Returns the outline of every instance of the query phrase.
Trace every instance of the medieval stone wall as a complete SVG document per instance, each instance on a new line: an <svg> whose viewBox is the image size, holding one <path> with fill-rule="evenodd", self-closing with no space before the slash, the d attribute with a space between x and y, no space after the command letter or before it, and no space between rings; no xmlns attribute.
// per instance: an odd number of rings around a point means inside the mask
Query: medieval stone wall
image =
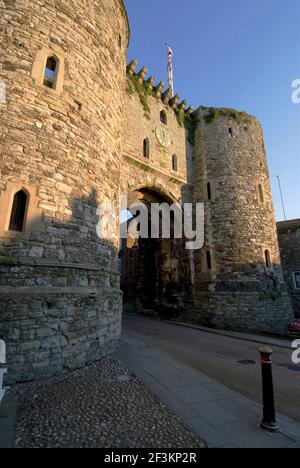
<svg viewBox="0 0 300 468"><path fill-rule="evenodd" d="M17 0L0 2L0 77L6 84L7 103L0 105L1 164L0 169L0 209L2 222L0 226L1 253L0 264L0 336L7 341L9 380L30 378L36 372L54 372L64 367L73 368L95 359L113 348L120 334L121 318L121 298L117 265L118 239L113 238L100 241L96 234L97 217L96 210L99 203L108 199L118 208L122 149L121 132L126 73L126 50L128 42L128 23L123 3L118 0L62 0L51 2ZM11 232L8 228L12 196L23 187L28 195L28 220L22 233ZM55 90L42 85L46 59L54 55L59 63Z"/></svg>
<svg viewBox="0 0 300 468"><path fill-rule="evenodd" d="M121 170L121 194L128 197L128 205L140 201L150 207L150 203L178 203L191 202L192 180L191 173L192 155L191 146L187 140L187 132L176 111L179 107L172 108L170 100L161 95L151 78L150 82L141 76L144 69L138 74L131 75L132 68L128 66L127 90L124 111L123 132L124 138L123 151L123 162ZM123 265L126 272L124 279L125 302L129 298L130 304L126 302L126 308L146 311L150 314L164 313L164 309L168 310L167 314L175 314L184 309L184 296L191 281L189 257L184 241L169 239L155 241L147 240L134 243L129 242L130 248L124 250ZM145 158L143 144L146 138L149 142L149 154ZM177 159L177 168L173 171L172 162L173 154ZM165 123L161 122L161 111L165 113Z"/></svg>
<svg viewBox="0 0 300 468"><path fill-rule="evenodd" d="M148 187L169 195L175 201L181 202L183 189L187 184L187 152L186 131L184 127L180 125L176 114L169 104L162 101L161 96L154 97L153 95L143 96L144 105L141 101L141 95L135 90L130 88L131 82L130 74L128 75L127 88L124 110L123 123L123 163L121 169L121 192L124 196L135 188ZM143 151L143 144L145 139L149 139L149 157L145 157ZM177 155L178 171L172 171L172 155ZM163 124L160 119L160 111L166 112L167 124ZM160 143L157 136L162 132L166 133Z"/></svg>
<svg viewBox="0 0 300 468"><path fill-rule="evenodd" d="M130 195L129 200L182 202L205 202L205 247L197 252L185 251L185 240L165 242L158 239L155 258L156 306L168 302L167 294L181 307L181 319L214 326L252 331L285 331L292 318L291 305L282 276L269 178L261 127L253 117L231 110L202 108L195 113L160 83L156 85L153 77L147 78L146 68L137 73L134 60L126 67L126 51L129 33L128 19L122 0L58 0L52 1L0 0L0 69L1 91L5 83L6 99L0 103L0 337L6 340L10 383L79 367L112 351L120 335L122 306L118 258L119 246L117 219L116 232L101 240L97 234L97 205L108 201L119 212L119 195ZM15 194L21 192L26 198L25 223L20 231L11 228L10 222ZM55 78L50 88L44 72L49 59L56 63ZM147 259L139 271L147 276ZM173 281L173 291L169 295L168 287Z"/></svg>
<svg viewBox="0 0 300 468"><path fill-rule="evenodd" d="M294 313L296 318L300 318L300 286L298 278L300 275L300 220L294 220L290 221L282 222L277 223L280 250L284 276L289 288L292 298Z"/></svg>
<svg viewBox="0 0 300 468"><path fill-rule="evenodd" d="M195 152L195 179L194 202L205 202L205 248L196 253L196 292L193 320L219 327L253 330L286 330L291 320L291 309L282 274L274 212L262 131L258 121L246 114L228 110L201 109L198 114L199 125L196 133Z"/></svg>

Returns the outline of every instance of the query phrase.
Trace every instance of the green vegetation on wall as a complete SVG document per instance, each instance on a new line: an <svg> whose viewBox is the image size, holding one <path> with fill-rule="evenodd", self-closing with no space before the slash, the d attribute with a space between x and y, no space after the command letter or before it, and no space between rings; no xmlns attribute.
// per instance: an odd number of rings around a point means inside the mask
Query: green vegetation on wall
<svg viewBox="0 0 300 468"><path fill-rule="evenodd" d="M178 124L182 127L186 126L185 125L185 120L186 118L185 113L183 109L176 109L175 111L177 118Z"/></svg>
<svg viewBox="0 0 300 468"><path fill-rule="evenodd" d="M126 90L129 95L136 93L138 94L139 98L144 110L145 117L149 120L150 118L150 111L151 113L150 107L148 103L148 97L152 95L153 95L151 88L147 83L140 83L139 81L139 77L136 75L127 75L127 86Z"/></svg>
<svg viewBox="0 0 300 468"><path fill-rule="evenodd" d="M145 82L141 83L138 75L132 74L134 75L128 74L127 77L127 84L126 91L128 95L138 94L141 104L144 110L145 117L149 120L151 112L150 106L147 99L151 96L157 99L159 99L156 94L152 91L151 87ZM189 142L193 145L194 144L195 132L197 126L198 120L195 116L191 115L187 115L183 109L176 108L175 112L179 126L184 128L185 127L188 132L188 138ZM168 107L165 108L168 110Z"/></svg>
<svg viewBox="0 0 300 468"><path fill-rule="evenodd" d="M195 142L195 135L198 123L199 123L199 121L197 117L192 115L188 115L185 119L185 128L187 129L188 133L188 140L193 146Z"/></svg>
<svg viewBox="0 0 300 468"><path fill-rule="evenodd" d="M183 109L176 109L175 112L177 116L177 119L178 123L181 127L185 127L188 133L188 140L193 146L194 144L195 137L195 133L197 126L198 122L198 118L194 115L187 115Z"/></svg>
<svg viewBox="0 0 300 468"><path fill-rule="evenodd" d="M250 122L250 118L248 114L244 112L240 112L235 110L236 109L224 108L209 108L201 107L202 110L207 110L208 112L204 117L205 122L208 124L213 123L218 119L221 117L228 117L240 123L248 123Z"/></svg>

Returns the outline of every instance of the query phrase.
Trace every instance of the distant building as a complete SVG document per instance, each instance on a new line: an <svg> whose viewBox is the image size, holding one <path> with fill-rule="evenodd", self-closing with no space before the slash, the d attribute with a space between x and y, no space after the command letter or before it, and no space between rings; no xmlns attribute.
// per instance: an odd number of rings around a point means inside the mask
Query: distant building
<svg viewBox="0 0 300 468"><path fill-rule="evenodd" d="M300 318L300 219L277 223L282 263L285 279L288 284L292 299L294 311L296 318Z"/></svg>

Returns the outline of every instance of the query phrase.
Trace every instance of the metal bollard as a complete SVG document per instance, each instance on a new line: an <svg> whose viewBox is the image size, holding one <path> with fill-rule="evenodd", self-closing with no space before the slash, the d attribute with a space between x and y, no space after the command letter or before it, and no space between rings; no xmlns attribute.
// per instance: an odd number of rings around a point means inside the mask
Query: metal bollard
<svg viewBox="0 0 300 468"><path fill-rule="evenodd" d="M261 423L262 428L271 432L276 432L280 429L276 419L275 403L273 382L272 367L272 359L271 357L273 353L272 349L266 347L262 347L257 350L261 356L262 373L263 393L263 419Z"/></svg>

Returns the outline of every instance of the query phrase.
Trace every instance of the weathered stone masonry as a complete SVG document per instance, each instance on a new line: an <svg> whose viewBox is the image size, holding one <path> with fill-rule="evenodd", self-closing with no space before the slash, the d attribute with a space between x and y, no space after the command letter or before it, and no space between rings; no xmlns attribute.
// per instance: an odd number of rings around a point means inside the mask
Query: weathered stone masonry
<svg viewBox="0 0 300 468"><path fill-rule="evenodd" d="M277 223L278 236L284 275L286 282L287 282L292 299L294 312L296 318L300 319L300 220L293 220L289 221L285 221Z"/></svg>
<svg viewBox="0 0 300 468"><path fill-rule="evenodd" d="M292 317L290 302L283 279L269 177L262 131L256 119L246 114L228 110L215 110L199 109L197 116L199 123L196 133L194 154L195 162L194 202L204 201L206 206L206 236L204 250L196 253L196 290L194 306L191 319L211 326L244 330L286 331ZM210 253L212 266L208 271L205 251ZM207 187L209 182L211 195L208 200ZM266 261L267 252L271 262L269 266Z"/></svg>
<svg viewBox="0 0 300 468"><path fill-rule="evenodd" d="M200 252L186 252L185 241L156 241L151 276L147 267L148 244L144 243L138 272L143 296L136 301L136 307L174 309L183 320L220 327L248 330L285 330L292 318L291 306L282 275L268 172L261 128L255 118L230 110L199 109L195 112L176 96L172 98L164 83L157 84L144 67L137 73L135 60L126 67L126 52L129 36L128 20L122 0L59 0L51 1L0 0L0 79L5 81L7 102L0 104L0 335L7 342L8 382L21 381L79 367L102 357L114 349L121 331L122 297L118 264L119 241L115 236L101 241L96 234L97 208L100 202L111 201L118 211L120 195L128 195L129 201L204 202L206 207L205 246ZM24 210L24 223L18 231L19 218L10 216L17 210L16 194L21 194L18 203ZM45 87L45 69L48 73Z"/></svg>
<svg viewBox="0 0 300 468"><path fill-rule="evenodd" d="M9 233L3 210L8 207L2 207L0 279L0 334L7 341L9 376L10 381L30 378L38 373L51 373L66 368L78 367L112 351L119 337L121 320L121 298L117 260L118 246L116 239L101 242L96 235L96 208L100 202L109 199L117 206L119 194L121 155L121 132L126 73L126 50L128 42L128 23L123 3L118 0L93 0L85 1L65 0L46 2L16 0L16 2L0 1L1 52L0 56L1 76L7 86L7 103L0 106L0 133L1 143L0 188L2 201L13 194L13 185L31 190L29 204L34 200L34 212L23 233ZM37 71L45 57L42 51L48 51L60 60L59 77L64 87L50 89L39 82Z"/></svg>

